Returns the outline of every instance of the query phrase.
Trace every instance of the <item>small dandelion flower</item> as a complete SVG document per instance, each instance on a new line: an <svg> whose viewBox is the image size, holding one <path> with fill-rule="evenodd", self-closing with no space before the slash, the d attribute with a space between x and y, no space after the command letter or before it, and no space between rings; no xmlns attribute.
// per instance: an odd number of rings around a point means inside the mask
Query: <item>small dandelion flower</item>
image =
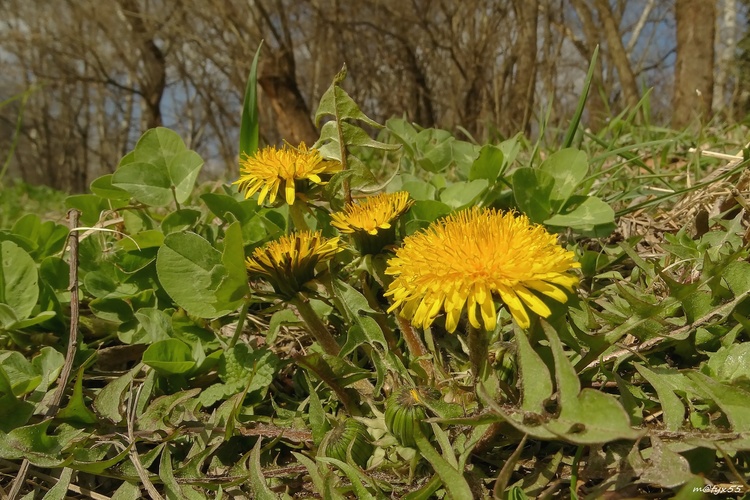
<svg viewBox="0 0 750 500"><path fill-rule="evenodd" d="M282 237L254 250L253 254L247 258L246 265L250 275L264 279L272 285L276 293L288 298L293 297L302 290L305 284L317 276L317 265L329 261L340 249L337 237L329 239L324 238L320 232L300 232Z"/></svg>
<svg viewBox="0 0 750 500"><path fill-rule="evenodd" d="M387 245L395 243L395 222L402 215L415 203L409 199L408 192L384 193L369 197L358 203L349 203L343 212L338 212L331 215L331 225L335 227L342 233L351 235L360 253L365 254L374 254L379 252Z"/></svg>
<svg viewBox="0 0 750 500"><path fill-rule="evenodd" d="M554 235L548 233L543 226L531 224L526 216L475 207L452 215L405 239L404 244L389 263L386 273L395 277L385 294L394 298L389 312L401 308L400 314L419 327L428 327L442 310L446 314L445 327L450 332L455 331L462 312L466 307L470 324L475 328L481 328L477 308L485 330L492 331L496 324L495 296L500 298L520 327L527 328L531 325L527 308L542 317L548 317L552 312L536 293L542 294L564 304L568 299L562 288L572 292L578 281L577 277L567 271L581 266L574 259L574 254L559 246Z"/></svg>
<svg viewBox="0 0 750 500"><path fill-rule="evenodd" d="M266 147L251 156L240 159L240 178L235 182L244 193L247 199L260 190L258 202L261 205L268 195L269 202L274 203L282 183L286 204L293 205L295 198L297 181L308 180L318 184L323 184L320 174L329 174L342 170L339 162L324 160L317 149L309 149L302 142L297 149L286 144L280 149L273 147Z"/></svg>

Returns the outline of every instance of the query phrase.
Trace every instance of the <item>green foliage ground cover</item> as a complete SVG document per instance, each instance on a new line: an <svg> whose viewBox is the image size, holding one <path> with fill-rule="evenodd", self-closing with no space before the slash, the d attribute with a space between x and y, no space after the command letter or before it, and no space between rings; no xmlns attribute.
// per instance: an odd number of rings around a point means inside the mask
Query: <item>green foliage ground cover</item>
<svg viewBox="0 0 750 500"><path fill-rule="evenodd" d="M697 233L693 219L667 219L665 214L719 163L686 152L695 139L633 121L635 114L617 117L597 135L581 131L577 121L545 144L520 136L482 145L444 130L422 129L399 118L389 120L373 140L360 126L374 127L340 86L342 74L323 97L317 118L323 122L319 147L325 157L346 162L348 169L308 192L308 211L296 214L283 202L261 207L229 184L211 189L195 185L203 161L173 131L149 130L113 173L92 182L91 193L67 197L66 206L80 211L78 262L80 313L71 315L69 227L33 214L3 221L0 238L0 458L8 471L28 460L31 468L21 492L31 498L64 498L69 488L85 488L115 498L445 498L510 498L636 496L703 498L702 488L723 488L734 495L746 491L750 461L750 271L746 215L741 203L730 205ZM579 288L565 306L549 302L553 314L522 331L503 308L495 330L486 333L488 372L475 374L465 319L453 335L438 323L418 332L388 310L383 270L390 253L360 256L351 248L339 253L293 307L261 283L248 281L244 260L254 249L304 226L334 237L329 212L341 209L348 189L356 194L406 190L415 202L399 223L400 236L411 235L452 212L476 206L517 210L556 233L581 263ZM50 408L65 361L70 321L79 321L80 336L61 408ZM253 97L245 102L242 150L250 154L258 147ZM316 342L308 311L342 346L334 356ZM624 220L659 230L624 231ZM746 167L742 161L724 176L731 179ZM421 353L409 342L415 338L424 345ZM7 492L14 477L10 473L3 482ZM726 148L737 149L727 132Z"/></svg>

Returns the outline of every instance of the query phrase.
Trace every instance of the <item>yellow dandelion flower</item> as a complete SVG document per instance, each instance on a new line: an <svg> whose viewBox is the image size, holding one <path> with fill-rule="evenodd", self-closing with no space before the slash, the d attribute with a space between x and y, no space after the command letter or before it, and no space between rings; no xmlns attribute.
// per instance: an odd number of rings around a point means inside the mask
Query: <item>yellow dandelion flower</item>
<svg viewBox="0 0 750 500"><path fill-rule="evenodd" d="M531 224L526 216L475 207L452 215L405 239L404 244L389 261L386 273L395 277L385 295L394 298L389 312L401 308L400 314L419 327L428 327L442 310L446 316L445 325L449 332L455 331L462 312L466 307L470 324L475 328L481 328L477 308L485 330L492 331L496 324L495 296L500 298L520 327L527 328L531 325L527 308L542 317L548 317L552 312L536 293L542 294L564 304L568 297L562 288L572 292L579 279L568 270L581 267L574 259L574 254L559 246L554 235L548 233L543 226Z"/></svg>
<svg viewBox="0 0 750 500"><path fill-rule="evenodd" d="M393 225L397 219L407 211L414 203L409 197L408 192L384 193L369 197L358 203L349 203L343 212L338 212L331 215L331 225L335 227L342 233L351 235L357 247L362 254L372 254L380 252L387 245L395 242L395 229Z"/></svg>
<svg viewBox="0 0 750 500"><path fill-rule="evenodd" d="M294 204L296 189L296 181L308 180L318 184L322 184L321 174L335 173L341 170L340 162L323 160L319 151L315 148L309 149L302 142L297 149L286 144L280 149L268 146L259 151L253 156L240 159L240 178L235 182L244 193L247 199L260 190L258 203L262 204L267 195L270 203L275 201L280 187L283 183L285 202L290 205Z"/></svg>
<svg viewBox="0 0 750 500"><path fill-rule="evenodd" d="M320 232L311 232L307 231L284 236L261 247L255 249L253 253L246 261L246 266L251 276L262 278L269 282L277 293L288 298L295 296L303 288L306 283L315 278L318 265L329 260L340 250L338 237L328 239L322 236Z"/></svg>

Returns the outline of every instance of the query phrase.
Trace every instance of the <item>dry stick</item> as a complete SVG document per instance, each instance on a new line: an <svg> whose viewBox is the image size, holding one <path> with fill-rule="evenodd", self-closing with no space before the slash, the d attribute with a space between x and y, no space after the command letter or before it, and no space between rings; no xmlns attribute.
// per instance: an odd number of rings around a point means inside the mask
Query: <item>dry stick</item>
<svg viewBox="0 0 750 500"><path fill-rule="evenodd" d="M71 294L70 303L70 330L66 355L64 364L58 379L58 384L50 405L45 413L45 417L51 417L57 413L65 391L72 369L77 348L78 338L79 305L78 282L78 234L77 230L80 212L75 209L70 209L67 214L70 230L68 238L69 244L69 290ZM30 464L27 458L23 460L8 496L9 500L15 500L18 496L28 473Z"/></svg>

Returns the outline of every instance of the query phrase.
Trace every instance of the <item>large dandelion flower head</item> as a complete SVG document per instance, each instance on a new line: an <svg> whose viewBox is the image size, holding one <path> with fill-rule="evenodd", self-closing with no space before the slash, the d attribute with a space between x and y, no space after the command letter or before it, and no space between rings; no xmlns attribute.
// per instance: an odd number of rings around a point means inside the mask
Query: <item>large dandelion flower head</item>
<svg viewBox="0 0 750 500"><path fill-rule="evenodd" d="M335 227L342 233L351 235L356 247L362 255L379 253L386 246L395 242L395 224L398 218L406 212L413 204L413 200L409 200L409 193L402 191L393 193L383 193L368 197L357 203L349 203L342 212L333 213L331 225Z"/></svg>
<svg viewBox="0 0 750 500"><path fill-rule="evenodd" d="M336 173L342 169L340 162L324 160L317 149L309 149L302 142L297 149L286 144L280 149L273 147L266 147L258 151L255 155L240 159L240 178L235 182L241 191L245 191L245 198L253 196L256 192L260 192L258 200L259 205L268 197L269 202L273 203L277 197L279 189L283 186L285 202L290 205L294 203L297 186L296 182L308 180L317 184L324 183L319 175Z"/></svg>
<svg viewBox="0 0 750 500"><path fill-rule="evenodd" d="M246 261L246 266L251 276L261 278L269 282L273 287L276 293L287 298L292 298L303 289L304 285L317 276L319 264L329 261L340 249L338 237L328 239L322 236L320 232L311 232L307 231L288 235L255 249L253 253Z"/></svg>
<svg viewBox="0 0 750 500"><path fill-rule="evenodd" d="M531 224L526 216L475 207L452 215L405 239L404 244L389 261L386 273L395 277L385 294L394 300L389 312L401 308L400 314L419 327L429 327L440 312L445 312L445 327L450 332L455 331L464 308L472 326L490 331L495 328L497 315L494 298L500 298L520 327L527 328L531 325L527 308L542 317L549 317L551 311L539 294L563 303L567 301L566 289L572 293L579 279L568 270L581 267L574 259L574 254L559 246L554 235L548 233L543 226Z"/></svg>

